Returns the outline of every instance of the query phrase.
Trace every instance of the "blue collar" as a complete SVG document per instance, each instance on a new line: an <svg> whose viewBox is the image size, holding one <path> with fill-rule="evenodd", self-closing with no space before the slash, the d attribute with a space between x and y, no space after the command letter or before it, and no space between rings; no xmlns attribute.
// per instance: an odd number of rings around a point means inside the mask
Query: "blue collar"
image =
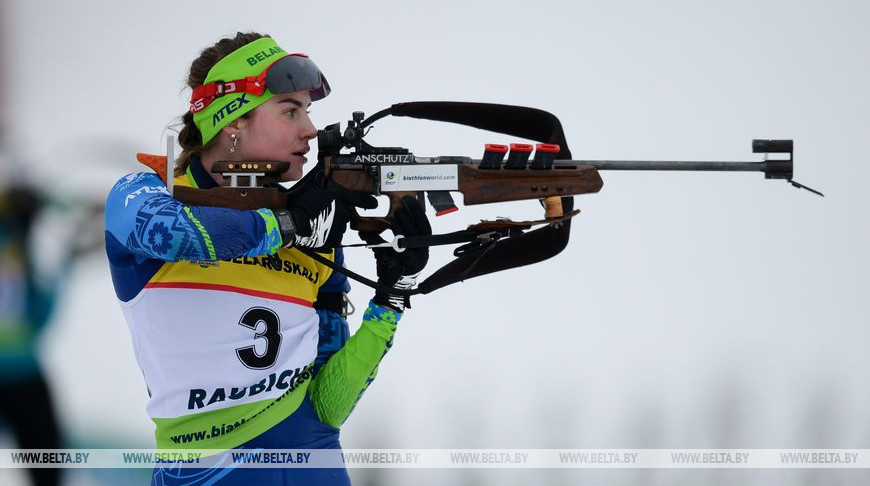
<svg viewBox="0 0 870 486"><path fill-rule="evenodd" d="M188 168L188 173L192 178L198 188L203 189L208 189L218 187L218 185L215 181L202 165L200 157L197 155L192 155Z"/></svg>

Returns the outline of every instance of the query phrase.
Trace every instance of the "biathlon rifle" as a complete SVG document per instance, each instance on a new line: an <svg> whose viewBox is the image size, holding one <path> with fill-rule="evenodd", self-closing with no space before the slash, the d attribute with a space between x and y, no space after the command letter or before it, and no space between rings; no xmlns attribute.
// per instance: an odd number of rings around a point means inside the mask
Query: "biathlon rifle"
<svg viewBox="0 0 870 486"><path fill-rule="evenodd" d="M171 186L172 142L166 158L138 153L138 159L156 171L166 181L174 197L189 205L227 207L237 209L286 208L295 191L305 187L338 188L390 196L390 208L384 217L353 216L350 226L357 231L381 232L389 228L393 213L405 195L421 197L425 193L438 216L458 210L450 193L461 192L465 206L530 199L541 200L546 211L542 218L534 221L493 220L476 223L463 230L447 234L404 238L398 236L385 245L402 252L404 248L462 243L454 252L455 259L405 294L427 293L454 282L549 259L567 246L571 219L580 212L573 208L573 195L598 192L603 185L599 170L720 171L763 172L766 179L779 179L822 196L819 192L793 180L793 140L752 140L752 153L765 154L762 161L666 161L572 160L560 121L553 114L538 109L509 105L456 102L410 102L396 104L367 118L360 112L354 112L343 133L338 122L318 132L318 165L288 191L275 184L278 175L287 170L288 162L252 161L217 162L212 170L230 181L230 185L209 189ZM481 160L463 156L421 157L402 147L372 147L364 139L373 122L391 115L454 123L539 142L535 144L486 144ZM357 280L376 287L376 283L339 266L311 251L305 252ZM775 153L779 158L769 159Z"/></svg>

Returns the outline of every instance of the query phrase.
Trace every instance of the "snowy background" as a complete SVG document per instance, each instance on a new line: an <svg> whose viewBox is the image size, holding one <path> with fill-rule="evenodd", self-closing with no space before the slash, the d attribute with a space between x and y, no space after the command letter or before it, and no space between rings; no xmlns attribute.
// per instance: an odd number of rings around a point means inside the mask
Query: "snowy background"
<svg viewBox="0 0 870 486"><path fill-rule="evenodd" d="M270 33L287 50L308 52L330 80L334 93L311 110L316 124L344 123L355 109L372 113L398 101L451 100L520 104L550 110L562 119L575 158L758 160L749 150L752 138L788 138L796 140L796 180L825 192L824 199L756 174L605 173L602 193L576 198L582 213L575 221L570 246L556 258L538 265L467 282L415 299L379 377L343 429L343 445L358 448L870 448L870 396L868 342L870 169L863 150L870 128L870 4L863 1L479 1L258 2L98 1L2 0L4 148L61 197L100 201L116 178L135 169L135 151L164 152L166 135L185 109L190 92L183 89L187 68L202 48L241 29ZM146 393L101 253L80 260L41 351L70 446L149 447L153 428L144 411ZM459 470L354 470L355 484L693 484L869 484L870 472L839 470L593 470ZM484 143L517 141L479 131L404 119L379 122L369 137L373 144L406 146L421 155L480 155ZM470 208L434 221L436 231L449 231L488 216L538 217L539 206L528 202ZM68 484L143 484L127 473L113 478L108 472L69 474ZM374 276L370 255L360 249L347 254L352 268ZM24 484L20 470L0 470L0 484ZM371 292L357 285L350 298L362 309ZM449 249L434 250L431 269L449 261ZM0 434L0 448L15 446Z"/></svg>

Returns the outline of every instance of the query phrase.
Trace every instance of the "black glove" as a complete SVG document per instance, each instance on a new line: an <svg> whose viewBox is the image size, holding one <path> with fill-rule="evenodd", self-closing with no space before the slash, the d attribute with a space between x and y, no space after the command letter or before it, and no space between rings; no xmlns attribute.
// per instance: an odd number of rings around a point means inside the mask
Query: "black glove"
<svg viewBox="0 0 870 486"><path fill-rule="evenodd" d="M341 243L342 237L347 228L351 215L350 208L357 207L373 210L378 205L375 197L370 194L342 189L329 190L309 187L290 199L287 210L274 211L281 231L284 247L301 246L319 250L337 247Z"/></svg>
<svg viewBox="0 0 870 486"><path fill-rule="evenodd" d="M418 276L428 262L429 254L429 247L415 248L408 248L401 252L385 247L373 248L376 260L378 283L384 286L399 289L410 289L414 287ZM401 206L395 212L391 228L395 236L402 235L406 237L417 236L427 236L432 234L431 226L426 216L424 206L411 196L405 196L401 201ZM402 313L406 307L410 307L409 297L378 290L372 301L378 305L390 307ZM361 238L369 244L382 244L385 240L375 233L360 232Z"/></svg>

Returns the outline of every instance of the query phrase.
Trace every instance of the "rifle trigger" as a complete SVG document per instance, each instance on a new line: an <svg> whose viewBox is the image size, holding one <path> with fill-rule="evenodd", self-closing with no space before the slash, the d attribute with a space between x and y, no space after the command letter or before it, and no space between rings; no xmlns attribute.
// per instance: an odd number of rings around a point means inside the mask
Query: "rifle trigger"
<svg viewBox="0 0 870 486"><path fill-rule="evenodd" d="M486 244L499 240L503 236L497 231L489 231L491 232L482 233L477 236L477 240L479 243Z"/></svg>

